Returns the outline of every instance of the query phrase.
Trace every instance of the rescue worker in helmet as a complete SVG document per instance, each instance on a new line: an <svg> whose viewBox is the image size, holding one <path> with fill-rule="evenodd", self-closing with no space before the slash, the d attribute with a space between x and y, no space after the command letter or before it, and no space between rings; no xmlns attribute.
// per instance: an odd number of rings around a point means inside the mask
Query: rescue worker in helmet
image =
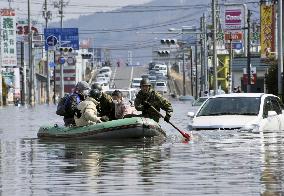
<svg viewBox="0 0 284 196"><path fill-rule="evenodd" d="M77 109L77 106L80 102L85 100L85 99L88 95L90 88L89 84L85 81L81 81L76 84L74 91L66 101L64 104L65 104L66 108L66 115L64 115L64 119L65 126L74 126L76 125L74 117L75 113Z"/></svg>
<svg viewBox="0 0 284 196"><path fill-rule="evenodd" d="M83 101L78 104L77 107L78 110L76 115L74 117L76 124L76 126L84 126L99 123L101 122L100 117L98 117L97 109L96 108L99 103L96 99L97 96L96 95L100 92L96 89L94 89L89 92L89 96Z"/></svg>
<svg viewBox="0 0 284 196"><path fill-rule="evenodd" d="M102 93L102 88L100 84L99 84L96 83L91 86L92 89L96 89L98 90L96 94L94 95L96 100L100 103L97 105L97 109L98 113L101 118L102 121L106 121L115 119L114 113L115 114L114 110L114 106L113 101L111 96L103 92Z"/></svg>
<svg viewBox="0 0 284 196"><path fill-rule="evenodd" d="M164 120L167 122L169 122L173 109L171 103L161 95L153 89L151 88L151 84L149 78L145 78L141 80L140 85L141 90L140 90L136 96L134 103L135 107L138 111L142 111L142 116L147 118L151 118L157 122L159 122L160 116L157 112L152 109L151 106L152 106L158 111L160 111L160 109L164 110L166 113Z"/></svg>

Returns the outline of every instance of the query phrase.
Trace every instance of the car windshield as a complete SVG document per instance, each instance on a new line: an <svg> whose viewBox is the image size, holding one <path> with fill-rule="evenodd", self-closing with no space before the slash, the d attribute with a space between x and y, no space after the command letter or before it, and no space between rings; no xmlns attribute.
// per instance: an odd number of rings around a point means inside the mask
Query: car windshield
<svg viewBox="0 0 284 196"><path fill-rule="evenodd" d="M224 115L257 115L259 112L260 102L260 98L258 97L218 97L216 98L209 98L204 104L196 116L205 116Z"/></svg>
<svg viewBox="0 0 284 196"><path fill-rule="evenodd" d="M156 86L166 86L165 83L161 82L158 83L157 81Z"/></svg>
<svg viewBox="0 0 284 196"><path fill-rule="evenodd" d="M197 99L192 105L193 106L201 106L203 102L207 100L209 98L203 97L201 97Z"/></svg>

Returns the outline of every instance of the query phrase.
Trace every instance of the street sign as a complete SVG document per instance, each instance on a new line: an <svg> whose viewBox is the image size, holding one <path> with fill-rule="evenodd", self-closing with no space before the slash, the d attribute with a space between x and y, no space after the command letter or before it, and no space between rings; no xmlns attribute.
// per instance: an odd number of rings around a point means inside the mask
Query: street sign
<svg viewBox="0 0 284 196"><path fill-rule="evenodd" d="M58 44L58 40L57 39L54 35L51 35L46 38L46 43L48 47L56 46Z"/></svg>
<svg viewBox="0 0 284 196"><path fill-rule="evenodd" d="M63 57L59 57L58 59L58 63L61 64L65 64L65 58Z"/></svg>
<svg viewBox="0 0 284 196"><path fill-rule="evenodd" d="M239 50L243 48L243 46L241 42L236 42L238 43L235 42L233 43L232 44L232 49L234 49ZM225 49L230 49L230 43L225 43Z"/></svg>
<svg viewBox="0 0 284 196"><path fill-rule="evenodd" d="M79 43L78 28L45 28L44 31L45 41L50 36L55 36L58 41L58 45L61 47L70 47L74 49L75 50L79 50ZM48 45L46 41L45 46L45 50L49 49L48 48Z"/></svg>
<svg viewBox="0 0 284 196"><path fill-rule="evenodd" d="M241 32L230 32L232 33L226 32L225 35L225 37L224 37L226 41L230 40L234 40L239 41L243 39L243 33Z"/></svg>

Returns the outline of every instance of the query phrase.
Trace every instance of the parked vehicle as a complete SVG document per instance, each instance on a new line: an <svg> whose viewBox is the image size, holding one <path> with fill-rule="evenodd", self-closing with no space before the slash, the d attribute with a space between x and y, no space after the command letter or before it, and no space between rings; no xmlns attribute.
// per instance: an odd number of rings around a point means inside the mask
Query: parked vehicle
<svg viewBox="0 0 284 196"><path fill-rule="evenodd" d="M192 107L198 107L198 108L210 97L198 97L200 98L196 98L198 99L196 100L192 103Z"/></svg>
<svg viewBox="0 0 284 196"><path fill-rule="evenodd" d="M99 82L95 82L92 84L100 84L102 88L103 91L109 90L109 83L107 82L101 81L97 81Z"/></svg>
<svg viewBox="0 0 284 196"><path fill-rule="evenodd" d="M194 112L189 112L188 115L192 120L192 124L190 125L192 130L226 130L237 129L243 131L248 131L257 132L265 130L274 131L284 130L284 114L283 105L280 99L276 96L271 94L257 93L234 93L228 94L217 95L209 98L202 104L194 116Z"/></svg>
<svg viewBox="0 0 284 196"><path fill-rule="evenodd" d="M112 71L110 67L105 66L101 68L100 67L99 73L102 73L110 75L108 76L111 77Z"/></svg>
<svg viewBox="0 0 284 196"><path fill-rule="evenodd" d="M140 87L140 83L142 79L143 78L133 78L131 84L131 88L139 88Z"/></svg>
<svg viewBox="0 0 284 196"><path fill-rule="evenodd" d="M166 77L167 75L167 65L163 64L156 64L154 68L156 70L156 74L159 73L160 73L164 76Z"/></svg>
<svg viewBox="0 0 284 196"><path fill-rule="evenodd" d="M96 82L103 82L108 83L109 82L109 78L108 78L104 76L96 76Z"/></svg>
<svg viewBox="0 0 284 196"><path fill-rule="evenodd" d="M155 90L158 92L167 93L168 90L166 81L157 81L155 85Z"/></svg>

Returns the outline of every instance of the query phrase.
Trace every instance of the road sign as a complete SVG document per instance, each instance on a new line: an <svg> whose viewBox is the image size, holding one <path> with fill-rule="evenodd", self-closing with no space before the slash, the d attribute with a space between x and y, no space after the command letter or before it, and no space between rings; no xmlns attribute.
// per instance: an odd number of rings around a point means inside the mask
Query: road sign
<svg viewBox="0 0 284 196"><path fill-rule="evenodd" d="M63 57L59 57L58 60L59 65L60 64L64 64L65 62L65 58Z"/></svg>
<svg viewBox="0 0 284 196"><path fill-rule="evenodd" d="M238 43L235 42L233 43L232 44L232 49L234 49L239 50L243 48L243 46L241 42L236 42ZM230 43L225 43L225 47L226 49L230 49Z"/></svg>
<svg viewBox="0 0 284 196"><path fill-rule="evenodd" d="M231 32L226 32L225 35L225 40L230 40L230 39L234 40L238 40L238 41L243 39L243 33L241 32L233 32L229 33Z"/></svg>
<svg viewBox="0 0 284 196"><path fill-rule="evenodd" d="M50 36L55 36L57 39L59 43L57 44L61 47L70 47L76 50L80 49L79 48L79 43L78 28L45 28L44 31L45 41ZM48 48L47 42L45 45L45 50L49 49Z"/></svg>
<svg viewBox="0 0 284 196"><path fill-rule="evenodd" d="M46 43L48 47L56 46L58 42L57 38L53 35L51 35L46 38Z"/></svg>

